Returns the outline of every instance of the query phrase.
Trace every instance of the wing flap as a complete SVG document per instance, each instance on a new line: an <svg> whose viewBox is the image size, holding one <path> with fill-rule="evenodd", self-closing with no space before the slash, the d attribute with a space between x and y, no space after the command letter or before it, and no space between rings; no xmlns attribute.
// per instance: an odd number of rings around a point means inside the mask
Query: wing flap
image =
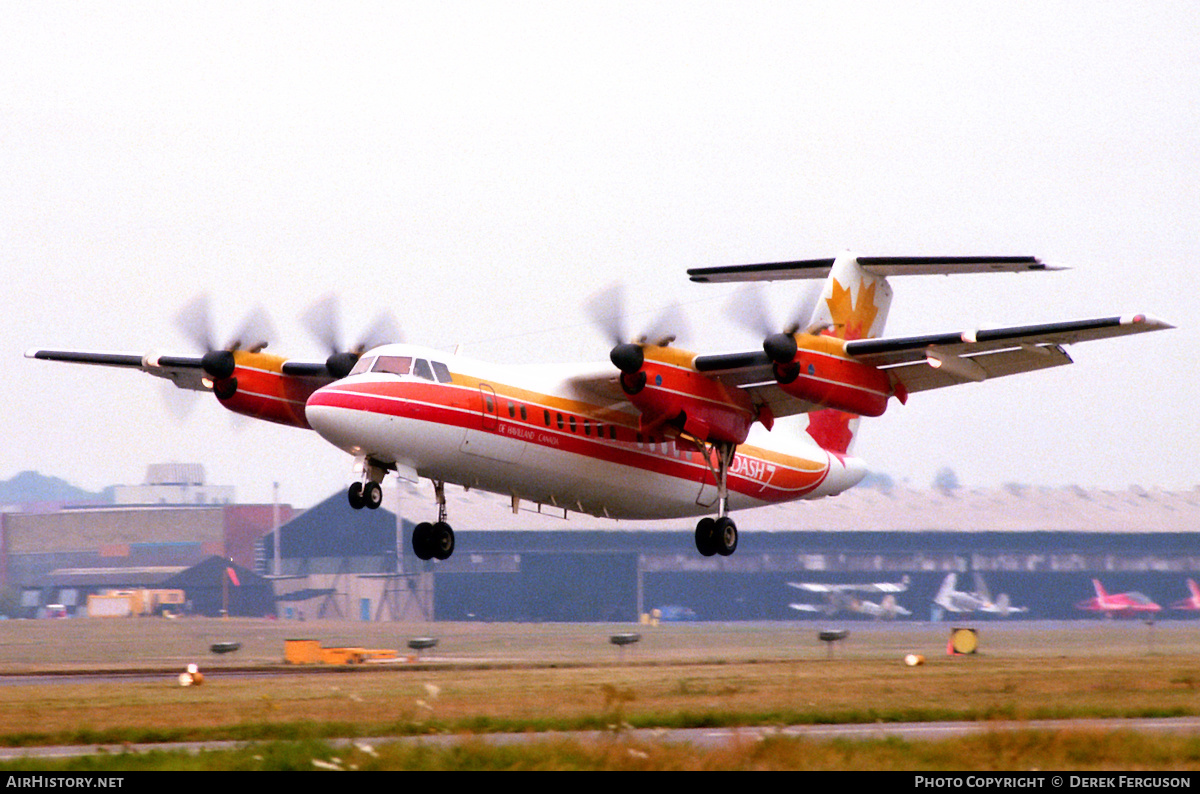
<svg viewBox="0 0 1200 794"><path fill-rule="evenodd" d="M957 374L952 368L931 366L924 360L884 368L890 375L910 393L957 385L967 382L983 380L1070 364L1072 360L1062 348L1057 346L1042 346L1034 348L1015 348L1007 350L981 353L961 358L980 368L982 377L972 378Z"/></svg>

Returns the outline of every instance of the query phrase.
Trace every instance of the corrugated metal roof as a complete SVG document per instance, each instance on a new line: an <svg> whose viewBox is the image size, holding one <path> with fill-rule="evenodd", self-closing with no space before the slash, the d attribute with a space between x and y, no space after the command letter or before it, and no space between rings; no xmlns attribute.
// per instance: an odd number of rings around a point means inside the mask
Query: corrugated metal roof
<svg viewBox="0 0 1200 794"><path fill-rule="evenodd" d="M1124 490L1083 489L1075 486L1063 487L1015 486L994 489L960 488L949 491L919 490L898 486L886 490L858 487L835 497L741 511L733 514L740 528L763 530L855 531L860 530L969 532L973 531L1188 532L1200 530L1200 489L1177 492L1136 487ZM539 515L536 504L524 502L519 513L513 515L509 498L451 487L447 489L449 521L457 529L551 530L624 528L680 530L695 526L693 518L652 521L616 521L568 512L546 506ZM402 513L410 521L433 520L436 510L431 487L402 484L399 495Z"/></svg>

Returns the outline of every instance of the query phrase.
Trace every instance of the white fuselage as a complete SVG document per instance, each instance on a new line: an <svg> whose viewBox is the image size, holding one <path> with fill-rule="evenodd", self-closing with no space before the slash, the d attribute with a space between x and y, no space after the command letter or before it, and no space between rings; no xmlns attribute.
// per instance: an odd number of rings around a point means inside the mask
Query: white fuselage
<svg viewBox="0 0 1200 794"><path fill-rule="evenodd" d="M595 367L500 367L409 345L391 345L368 352L351 376L317 390L308 401L306 415L310 426L331 443L357 457L397 469L401 473L493 492L519 499L609 518L648 519L702 515L714 513L717 495L713 468L692 440L680 437L649 438L640 435L637 410L626 401L613 401L587 387L590 378L607 369ZM730 510L836 494L859 482L866 470L859 460L830 453L799 438L785 438L786 429L779 424L771 434L758 425L734 458L729 474Z"/></svg>

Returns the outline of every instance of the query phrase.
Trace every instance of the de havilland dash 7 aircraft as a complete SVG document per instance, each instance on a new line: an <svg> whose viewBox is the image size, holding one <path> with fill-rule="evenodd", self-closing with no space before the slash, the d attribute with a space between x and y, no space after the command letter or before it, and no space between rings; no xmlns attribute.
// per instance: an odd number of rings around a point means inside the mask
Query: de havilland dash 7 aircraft
<svg viewBox="0 0 1200 794"><path fill-rule="evenodd" d="M136 369L171 380L180 388L212 391L225 408L253 417L310 429L354 457L348 500L354 508L377 508L382 502L381 482L390 471L407 481L432 480L438 517L415 527L412 546L419 559L447 559L454 549L454 533L447 520L445 483L502 494L517 508L522 502L617 519L654 519L699 516L694 540L701 555L731 555L739 545L733 510L835 495L859 483L867 468L850 450L861 417L880 417L894 400L904 404L912 393L1072 363L1062 345L1172 327L1147 314L892 338L881 336L893 294L887 279L894 276L1055 270L1034 257L861 257L846 253L830 259L689 269L694 282L715 283L821 279L820 290L789 326L775 327L757 307L762 349L700 355L676 347L668 333L629 338L619 330L619 307L601 300L589 308L614 337L608 362L597 365L495 365L428 348L396 343L334 351L325 361L291 359L263 352L264 343L242 339L196 357L30 350L30 358Z"/></svg>

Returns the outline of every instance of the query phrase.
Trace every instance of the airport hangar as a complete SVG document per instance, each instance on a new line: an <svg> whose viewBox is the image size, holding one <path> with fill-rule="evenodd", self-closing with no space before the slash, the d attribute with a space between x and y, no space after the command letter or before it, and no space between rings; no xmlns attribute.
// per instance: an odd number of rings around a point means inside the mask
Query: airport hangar
<svg viewBox="0 0 1200 794"><path fill-rule="evenodd" d="M1024 487L929 490L860 487L834 498L739 513L742 545L732 557L703 558L693 548L692 521L614 522L524 503L515 515L506 499L449 488L450 519L458 529L456 554L447 561L420 562L408 546L413 525L433 513L432 489L402 483L388 491L384 509L353 511L339 492L305 512L283 505L232 504L232 491L203 486L202 478L189 492L161 482L116 493L126 504L11 510L0 514L0 584L19 595L18 617L40 616L49 604L63 605L67 614L85 614L86 595L114 589L182 586L197 614L263 615L267 611L281 618L366 620L633 621L658 608L666 617L705 620L786 620L825 615L792 611L788 603L820 600L789 587L787 582L912 582L896 599L921 621L936 617L930 601L948 572L959 573L959 589L970 589L979 573L993 594L1004 593L1031 618L1086 617L1075 605L1093 595L1091 578L1100 578L1110 592L1143 591L1164 606L1162 618L1195 615L1165 608L1186 595L1186 579L1200 577L1200 490L1173 492L1135 488L1120 491Z"/></svg>

